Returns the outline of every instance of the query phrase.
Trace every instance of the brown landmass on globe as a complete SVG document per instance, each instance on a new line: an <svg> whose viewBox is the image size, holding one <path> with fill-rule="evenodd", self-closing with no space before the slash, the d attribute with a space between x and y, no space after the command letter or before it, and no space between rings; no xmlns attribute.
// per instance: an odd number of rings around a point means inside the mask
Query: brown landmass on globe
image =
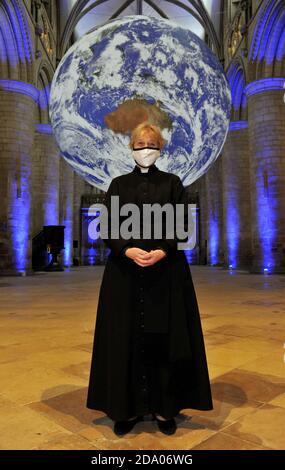
<svg viewBox="0 0 285 470"><path fill-rule="evenodd" d="M160 127L161 129L166 128L171 129L172 123L167 113L160 108L161 101L157 101L153 104L148 103L145 99L137 98L129 99L118 106L117 110L109 113L103 118L108 128L113 130L114 132L127 133L131 132L137 125L145 121L147 121Z"/></svg>

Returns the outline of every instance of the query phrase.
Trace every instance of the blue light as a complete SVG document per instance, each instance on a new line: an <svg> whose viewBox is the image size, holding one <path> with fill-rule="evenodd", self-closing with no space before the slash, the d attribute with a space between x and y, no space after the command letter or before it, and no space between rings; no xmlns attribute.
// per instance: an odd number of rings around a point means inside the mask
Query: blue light
<svg viewBox="0 0 285 470"><path fill-rule="evenodd" d="M242 120L238 121L232 121L230 122L229 131L237 131L243 129L248 128L248 121Z"/></svg>
<svg viewBox="0 0 285 470"><path fill-rule="evenodd" d="M185 253L188 264L194 263L193 262L194 259L195 261L196 250L195 246L193 249L188 249L184 250L184 254ZM189 239L188 240L189 242Z"/></svg>
<svg viewBox="0 0 285 470"><path fill-rule="evenodd" d="M36 102L38 101L39 91L36 87L30 84L22 82L23 81L2 79L1 81L0 79L0 90L23 94L31 98Z"/></svg>
<svg viewBox="0 0 285 470"><path fill-rule="evenodd" d="M88 244L88 264L92 266L96 264L96 261L98 257L98 249L94 247L93 243L97 243L95 242L100 239L98 227L98 225L97 224L96 230L97 231L93 233L94 237L95 238L90 237L89 229L87 230ZM91 222L95 223L94 222L94 219L98 218L100 215L100 210L93 207L92 212L92 217L89 217L87 221L88 223L88 227Z"/></svg>
<svg viewBox="0 0 285 470"><path fill-rule="evenodd" d="M266 64L272 64L275 59L281 60L285 52L284 45L284 18L285 14L284 7L284 2L276 2L276 0L272 0L269 2L265 2L259 13L253 36L249 53L249 60L253 61L256 60L259 62L265 60Z"/></svg>
<svg viewBox="0 0 285 470"><path fill-rule="evenodd" d="M71 257L71 239L72 231L70 227L71 223L69 221L68 223L64 222L65 227L64 240L64 257L63 255L64 261L64 266L70 266L72 262Z"/></svg>
<svg viewBox="0 0 285 470"><path fill-rule="evenodd" d="M22 82L19 80L0 80L0 90L10 91L14 93L20 93L27 96L35 101L39 105L42 110L44 110L48 108L49 93L50 85L47 86L39 90L35 86L28 83ZM41 126L46 126L47 129L51 129L51 124L41 124Z"/></svg>
<svg viewBox="0 0 285 470"><path fill-rule="evenodd" d="M39 91L38 103L41 109L43 110L48 109L49 104L50 88L50 83L43 88L42 87Z"/></svg>
<svg viewBox="0 0 285 470"><path fill-rule="evenodd" d="M232 190L228 197L228 201L226 209L226 224L228 256L228 261L231 267L236 267L237 261L237 253L239 241L240 219L239 215L239 211L237 205L238 194L237 194Z"/></svg>
<svg viewBox="0 0 285 470"><path fill-rule="evenodd" d="M281 36L280 39L277 49L276 54L276 59L280 61L281 61L284 55L285 47L285 28L284 28ZM285 23L285 20L284 21Z"/></svg>
<svg viewBox="0 0 285 470"><path fill-rule="evenodd" d="M243 89L243 92L241 100L241 106L243 109L246 108L247 104L247 98L245 93Z"/></svg>
<svg viewBox="0 0 285 470"><path fill-rule="evenodd" d="M9 56L9 62L12 66L16 65L17 66L19 62L25 63L27 61L32 64L34 57L34 51L31 33L25 9L21 2L14 0L7 1L3 0L0 4L1 10L5 10L1 16L1 23L0 28L1 34L6 40L9 45L7 48L7 53Z"/></svg>
<svg viewBox="0 0 285 470"><path fill-rule="evenodd" d="M11 202L11 208L12 216L10 219L10 226L12 243L13 257L13 263L17 271L22 272L27 269L27 264L29 245L30 219L30 213L31 201L30 188L29 169L26 174L22 168L17 182L17 178L11 178L10 191L9 197ZM25 154L19 158L25 158Z"/></svg>
<svg viewBox="0 0 285 470"><path fill-rule="evenodd" d="M211 265L215 265L218 264L218 254L219 240L220 236L218 223L217 219L213 213L212 210L210 214L209 235L209 243L210 251L209 256Z"/></svg>
<svg viewBox="0 0 285 470"><path fill-rule="evenodd" d="M272 247L276 239L276 232L277 218L278 211L276 207L276 203L273 193L271 196L270 185L270 177L268 177L268 189L264 188L263 183L263 175L264 169L259 169L256 174L257 178L256 186L257 190L257 213L258 235L262 249L262 265L268 270L274 268L274 258L272 254Z"/></svg>
<svg viewBox="0 0 285 470"><path fill-rule="evenodd" d="M233 84L232 93L232 98L233 108L237 110L241 107L241 101L242 103L241 96L242 96L245 84L245 80L243 74L241 70L238 70Z"/></svg>
<svg viewBox="0 0 285 470"><path fill-rule="evenodd" d="M274 269L275 261L273 252L273 248L277 242L277 226L279 213L278 200L275 196L276 182L276 176L272 173L274 169L269 159L266 158L267 151L265 147L264 150L260 150L264 158L260 160L255 175L256 199L256 205L255 212L257 219L256 237L261 250L261 265L264 272L270 272ZM247 85L245 92L250 96L260 93L272 90L283 90L285 78L276 77L257 80ZM267 125L266 131L270 131ZM265 183L265 175L267 183Z"/></svg>
<svg viewBox="0 0 285 470"><path fill-rule="evenodd" d="M0 46L1 60L5 63L9 63L10 67L14 68L18 67L20 60L14 42L14 35L12 31L10 26L7 22L3 21L2 17L1 15L0 34L1 42ZM1 12L1 1L0 3L0 14ZM9 47L6 46L8 41Z"/></svg>
<svg viewBox="0 0 285 470"><path fill-rule="evenodd" d="M63 254L64 266L70 266L72 263L72 249L71 249L73 241L73 206L72 202L70 198L66 198L65 217L65 218L61 224L65 226L64 233L64 250Z"/></svg>
<svg viewBox="0 0 285 470"><path fill-rule="evenodd" d="M245 94L246 92L247 97L254 95L258 93L261 93L273 90L282 90L284 85L285 78L277 77L273 77L269 78L265 78L254 81L248 84L245 89Z"/></svg>
<svg viewBox="0 0 285 470"><path fill-rule="evenodd" d="M53 134L53 130L51 124L35 124L35 129L38 133L45 134L49 134L49 135Z"/></svg>
<svg viewBox="0 0 285 470"><path fill-rule="evenodd" d="M279 11L282 7L282 2L280 2L279 5L277 3L266 25L263 35L261 43L258 58L258 62L265 58L267 64L272 63L275 57L276 45L277 47L276 41L278 42L279 38L276 33L278 32L275 29L277 25L274 24L277 17L279 13ZM281 25L282 27L282 22Z"/></svg>
<svg viewBox="0 0 285 470"><path fill-rule="evenodd" d="M273 5L275 4L275 0L271 0L270 5L266 4L261 6L261 9L259 13L255 28L252 39L248 58L252 60L256 60L258 53L260 44L261 44L263 32L264 32L264 27L266 24L268 20L269 15Z"/></svg>
<svg viewBox="0 0 285 470"><path fill-rule="evenodd" d="M97 254L97 249L92 246L88 250L88 264L90 265L94 265L96 264Z"/></svg>
<svg viewBox="0 0 285 470"><path fill-rule="evenodd" d="M57 196L58 192L57 181L53 180L53 184L52 185L50 184L48 188L49 193L45 199L44 204L43 202L44 220L44 224L42 225L58 225L58 203ZM66 232L66 227L65 230Z"/></svg>
<svg viewBox="0 0 285 470"><path fill-rule="evenodd" d="M226 74L231 91L232 103L234 109L239 110L242 106L242 108L246 107L246 96L244 95L245 81L245 76L244 71L242 65L238 62L233 62L230 66Z"/></svg>
<svg viewBox="0 0 285 470"><path fill-rule="evenodd" d="M13 254L12 255L13 260L12 261L15 267L18 272L24 272L27 268L27 264L29 245L30 221L31 195L30 197L30 169L27 165L28 164L27 155L19 153L19 159L27 162L25 167L20 168L20 174L17 175L17 179L11 177L10 192L9 198L12 215L10 219L10 225L12 245ZM16 80L0 80L0 90L23 94L37 102L39 92L33 85Z"/></svg>

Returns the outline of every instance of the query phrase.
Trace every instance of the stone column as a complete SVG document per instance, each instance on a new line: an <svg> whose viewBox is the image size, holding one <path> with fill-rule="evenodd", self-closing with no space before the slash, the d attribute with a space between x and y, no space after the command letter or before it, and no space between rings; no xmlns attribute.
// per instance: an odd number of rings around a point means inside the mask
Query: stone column
<svg viewBox="0 0 285 470"><path fill-rule="evenodd" d="M207 219L208 211L207 189L206 182L206 176L204 173L195 183L199 189L199 264L203 265L208 264L208 217Z"/></svg>
<svg viewBox="0 0 285 470"><path fill-rule="evenodd" d="M252 210L251 214L252 224L252 245L253 257L252 272L285 273L285 267L285 132L285 104L283 99L285 78L266 78L252 82L245 88L248 104L249 140L250 148L250 187L252 199Z"/></svg>
<svg viewBox="0 0 285 470"><path fill-rule="evenodd" d="M223 148L222 166L223 172L223 211L224 217L223 232L225 259L225 267L234 268L243 268L250 269L251 263L251 215L250 192L249 159L248 125L247 121L233 121L231 123L225 144Z"/></svg>
<svg viewBox="0 0 285 470"><path fill-rule="evenodd" d="M59 225L59 173L60 153L54 137L52 131L50 124L36 124L35 140L33 154L33 236L37 235L43 228L44 225Z"/></svg>
<svg viewBox="0 0 285 470"><path fill-rule="evenodd" d="M34 128L37 105L38 91L34 86L17 80L0 80L0 165L1 169L0 176L0 194L1 198L0 211L0 274L20 274L24 275L32 272L31 265L31 181L32 151L34 136Z"/></svg>
<svg viewBox="0 0 285 470"><path fill-rule="evenodd" d="M74 189L73 212L73 228L74 226L73 235L73 239L78 241L78 248L74 248L74 255L77 260L81 265L81 245L82 241L81 236L81 199L85 189L85 180L76 172L74 172Z"/></svg>
<svg viewBox="0 0 285 470"><path fill-rule="evenodd" d="M193 233L189 238L191 244L195 243L194 247L188 250L186 248L185 253L188 264L195 265L199 264L200 254L199 224L200 215L199 206L199 187L196 180L195 182L185 187L189 204L193 205L191 212L192 216L192 220L194 224L193 229Z"/></svg>
<svg viewBox="0 0 285 470"><path fill-rule="evenodd" d="M221 157L220 155L211 168L207 171L206 176L207 219L208 221L207 227L208 263L206 263L213 266L222 265L224 260L223 255L222 221L223 219L222 194L222 174Z"/></svg>
<svg viewBox="0 0 285 470"><path fill-rule="evenodd" d="M71 266L73 263L73 211L74 189L74 171L69 163L68 164L62 155L60 161L60 203L59 220L59 224L65 226L64 233L64 249L62 252L62 261L64 266L67 267Z"/></svg>

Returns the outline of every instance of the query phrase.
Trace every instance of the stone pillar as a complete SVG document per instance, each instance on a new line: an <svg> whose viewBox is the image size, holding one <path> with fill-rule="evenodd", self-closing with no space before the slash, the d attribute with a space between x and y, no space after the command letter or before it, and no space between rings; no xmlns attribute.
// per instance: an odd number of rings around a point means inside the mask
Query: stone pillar
<svg viewBox="0 0 285 470"><path fill-rule="evenodd" d="M73 218L74 224L74 229L73 233L74 239L80 241L80 237L81 235L80 231L81 215L81 198L84 193L85 187L85 180L76 172L74 172L74 214Z"/></svg>
<svg viewBox="0 0 285 470"><path fill-rule="evenodd" d="M222 197L222 172L221 157L220 155L211 168L206 172L206 178L207 218L208 222L207 226L208 264L213 266L222 265L224 260L223 255L223 248L222 225L223 216Z"/></svg>
<svg viewBox="0 0 285 470"><path fill-rule="evenodd" d="M1 197L0 212L0 274L20 274L24 275L32 272L31 265L31 183L32 149L34 137L34 128L37 105L38 91L34 86L17 80L0 80L0 106L1 110L0 117L0 193Z"/></svg>
<svg viewBox="0 0 285 470"><path fill-rule="evenodd" d="M208 217L207 219L208 211L207 189L206 182L206 175L204 174L195 182L199 189L199 264L203 265L208 264Z"/></svg>
<svg viewBox="0 0 285 470"><path fill-rule="evenodd" d="M251 272L285 273L285 267L285 132L285 106L283 98L285 78L264 78L251 83L244 89L247 95L248 105L249 138L250 150L250 187L252 199L252 210L251 214L252 224L252 241L253 261Z"/></svg>
<svg viewBox="0 0 285 470"><path fill-rule="evenodd" d="M43 228L44 225L59 225L59 173L60 153L51 129L50 124L36 124L35 140L33 154L33 236L37 235Z"/></svg>
<svg viewBox="0 0 285 470"><path fill-rule="evenodd" d="M85 187L85 180L76 172L74 172L74 188L73 211L73 228L74 226L73 235L73 239L78 242L78 248L74 248L74 256L80 265L81 263L81 246L82 242L81 233L81 198L84 193Z"/></svg>
<svg viewBox="0 0 285 470"><path fill-rule="evenodd" d="M185 187L187 195L188 203L193 206L191 211L193 224L195 224L193 228L193 233L189 238L190 241L196 245L193 248L184 250L188 264L192 265L199 264L200 250L199 227L199 220L200 216L199 207L199 188L196 180L195 182Z"/></svg>
<svg viewBox="0 0 285 470"><path fill-rule="evenodd" d="M65 226L64 233L64 249L62 252L62 262L65 267L70 267L73 263L73 211L74 189L74 172L70 164L66 162L63 156L61 156L60 161L60 201L59 224Z"/></svg>
<svg viewBox="0 0 285 470"><path fill-rule="evenodd" d="M225 267L234 268L243 268L250 269L251 263L251 215L250 192L249 159L248 125L247 121L233 121L231 123L225 144L223 148L222 166L223 172L223 211L224 217L223 232L225 259Z"/></svg>

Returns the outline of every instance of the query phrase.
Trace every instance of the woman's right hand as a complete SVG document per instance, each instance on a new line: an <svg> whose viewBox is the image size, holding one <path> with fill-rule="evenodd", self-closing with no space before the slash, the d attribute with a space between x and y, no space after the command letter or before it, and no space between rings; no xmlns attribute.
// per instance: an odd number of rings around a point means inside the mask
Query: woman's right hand
<svg viewBox="0 0 285 470"><path fill-rule="evenodd" d="M130 247L126 249L125 254L128 257L141 266L147 266L149 263L149 259L153 256L148 252L140 248L136 247Z"/></svg>
<svg viewBox="0 0 285 470"><path fill-rule="evenodd" d="M161 259L165 257L166 255L164 250L160 249L150 250L152 251L148 252L142 249L134 247L130 247L125 250L125 255L132 259L135 263L142 267L149 266L153 265Z"/></svg>

